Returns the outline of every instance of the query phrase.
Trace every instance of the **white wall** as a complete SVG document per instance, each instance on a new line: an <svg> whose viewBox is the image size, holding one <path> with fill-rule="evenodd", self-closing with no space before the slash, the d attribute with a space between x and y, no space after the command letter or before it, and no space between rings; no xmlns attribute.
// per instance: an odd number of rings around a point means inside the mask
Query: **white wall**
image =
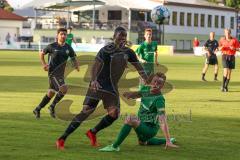
<svg viewBox="0 0 240 160"><path fill-rule="evenodd" d="M5 38L8 32L9 34L10 32L11 40L12 42L15 34L19 35L22 31L22 21L14 21L4 20L0 20L0 25L1 23L0 30L0 42L5 42Z"/></svg>
<svg viewBox="0 0 240 160"><path fill-rule="evenodd" d="M171 12L176 11L178 12L177 16L178 16L177 20L177 24L176 26L172 25L172 14L170 20L170 25L167 25L165 28L165 32L168 33L181 33L203 35L207 34L212 31L213 31L217 34L215 35L223 35L223 28L221 28L221 16L225 16L225 28L230 28L230 17L236 17L236 13L232 11L219 10L204 8L185 7L181 6L176 6L166 5L166 6ZM192 26L187 26L187 13L192 13ZM194 13L198 13L199 15L199 19L198 17L199 23L198 21L199 26L198 27L194 27ZM184 12L185 13L184 16L185 16L184 20L185 20L184 26L180 26L180 12ZM219 17L219 28L215 28L214 26L215 22L214 19L215 15L218 15ZM200 16L201 14L205 14L205 26L203 27L200 26L201 18ZM208 15L212 15L212 27L210 28L207 27L208 21ZM236 36L236 20L235 22L234 29L232 29L232 35Z"/></svg>

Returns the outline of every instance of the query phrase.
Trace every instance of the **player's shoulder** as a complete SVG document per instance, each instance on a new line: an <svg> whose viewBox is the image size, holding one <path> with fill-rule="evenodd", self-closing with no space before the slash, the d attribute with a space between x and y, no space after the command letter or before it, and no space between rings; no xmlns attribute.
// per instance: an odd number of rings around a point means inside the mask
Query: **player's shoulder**
<svg viewBox="0 0 240 160"><path fill-rule="evenodd" d="M49 44L48 43L47 48L55 48L57 46L57 42L54 42Z"/></svg>
<svg viewBox="0 0 240 160"><path fill-rule="evenodd" d="M116 51L117 50L116 46L113 42L109 42L111 43L108 43L99 50L99 52L112 53Z"/></svg>
<svg viewBox="0 0 240 160"><path fill-rule="evenodd" d="M220 37L219 42L224 41L227 39L224 37Z"/></svg>

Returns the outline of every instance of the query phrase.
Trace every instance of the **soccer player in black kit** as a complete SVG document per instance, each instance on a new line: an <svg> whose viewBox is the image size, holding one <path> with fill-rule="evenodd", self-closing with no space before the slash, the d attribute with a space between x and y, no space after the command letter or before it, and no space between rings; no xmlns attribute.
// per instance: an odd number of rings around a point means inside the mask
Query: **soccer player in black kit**
<svg viewBox="0 0 240 160"><path fill-rule="evenodd" d="M217 49L218 51L218 41L214 39L215 35L215 33L214 32L210 32L210 39L208 39L204 45L206 52L207 50L206 56L206 60L205 65L202 72L202 80L206 82L205 75L208 69L209 65L214 65L214 78L215 82L217 80L218 70L219 69L218 64L218 60L216 54Z"/></svg>
<svg viewBox="0 0 240 160"><path fill-rule="evenodd" d="M50 44L39 53L40 58L44 71L48 71L49 83L49 89L47 93L43 98L39 105L33 110L33 112L36 117L36 118L40 118L40 113L41 109L45 107L55 95L55 91L57 93L52 103L49 108L50 114L54 119L55 117L55 106L64 96L67 92L67 86L65 85L64 78L64 74L66 63L69 57L70 57L73 63L76 70L79 71L79 67L78 63L76 59L76 55L72 47L65 43L66 38L67 34L67 30L65 28L61 28L57 30L57 42ZM44 56L46 56L44 55L48 54L48 63L46 63Z"/></svg>
<svg viewBox="0 0 240 160"><path fill-rule="evenodd" d="M114 32L113 38L113 42L108 44L102 48L101 48L96 57L94 63L92 67L90 84L85 99L83 103L83 109L79 114L75 116L65 131L62 136L60 136L56 142L57 149L64 149L64 143L69 135L77 129L84 120L86 120L89 115L94 112L100 100L102 100L104 107L107 111L107 115L105 115L95 127L87 131L86 135L90 140L92 146L98 146L96 138L96 134L101 130L111 125L118 118L120 111L120 102L118 88L118 82L127 66L128 61L135 67L142 78L146 82L148 77L144 71L135 54L133 50L126 46L126 38L127 34L126 30L122 27L117 27Z"/></svg>

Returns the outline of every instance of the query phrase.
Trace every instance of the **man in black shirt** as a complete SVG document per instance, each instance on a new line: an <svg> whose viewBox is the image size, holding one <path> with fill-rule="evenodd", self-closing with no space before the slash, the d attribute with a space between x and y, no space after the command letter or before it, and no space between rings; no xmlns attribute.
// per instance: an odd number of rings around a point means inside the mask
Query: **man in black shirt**
<svg viewBox="0 0 240 160"><path fill-rule="evenodd" d="M100 100L102 100L105 109L107 110L108 114L102 118L102 120L92 129L88 130L86 134L90 140L92 146L97 146L96 134L101 130L109 126L118 118L120 111L120 102L118 88L118 83L129 61L137 70L143 79L146 81L148 77L147 76L137 58L133 50L126 46L126 38L127 34L126 30L122 27L117 27L114 32L113 42L103 47L98 53L95 59L95 63L93 65L91 75L91 81L85 99L83 103L83 109L79 114L75 116L62 136L57 140L56 144L58 149L64 149L64 143L68 136L77 129L80 125L90 114L94 112Z"/></svg>
<svg viewBox="0 0 240 160"><path fill-rule="evenodd" d="M77 61L76 60L76 55L72 47L65 43L67 32L68 31L64 28L60 28L57 32L57 42L50 44L39 53L40 58L44 71L48 71L49 83L49 88L48 92L43 98L39 105L33 110L33 112L36 117L36 118L40 118L40 110L48 104L52 97L54 97L56 91L57 93L52 103L49 108L50 114L54 119L55 117L55 106L64 96L67 92L67 86L65 85L64 78L64 74L66 63L69 57L70 57L73 62L75 68L79 71L79 66ZM46 63L44 56L46 56L44 55L48 54L48 63Z"/></svg>
<svg viewBox="0 0 240 160"><path fill-rule="evenodd" d="M218 69L218 60L216 54L216 52L218 48L218 41L214 39L215 35L215 33L214 32L210 32L210 39L208 39L204 45L205 49L207 53L206 54L206 60L205 65L202 72L202 80L206 82L205 75L208 69L209 65L214 65L214 80L217 81Z"/></svg>

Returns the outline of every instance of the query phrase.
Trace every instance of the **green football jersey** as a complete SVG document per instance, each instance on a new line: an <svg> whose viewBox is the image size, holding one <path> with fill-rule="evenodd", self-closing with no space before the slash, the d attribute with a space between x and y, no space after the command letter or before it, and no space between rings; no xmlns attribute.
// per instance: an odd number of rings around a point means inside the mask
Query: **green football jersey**
<svg viewBox="0 0 240 160"><path fill-rule="evenodd" d="M71 47L73 39L73 34L71 33L69 34L67 34L66 43L70 45Z"/></svg>
<svg viewBox="0 0 240 160"><path fill-rule="evenodd" d="M158 45L156 41L152 41L151 43L148 43L144 41L137 49L136 52L140 58L146 61L148 63L143 64L144 69L147 74L150 75L152 73L154 73L154 54L157 50L157 45Z"/></svg>
<svg viewBox="0 0 240 160"><path fill-rule="evenodd" d="M141 101L140 107L138 113L138 118L143 122L147 123L151 123L152 125L159 126L158 116L164 114L165 114L165 99L162 94L158 95L153 95L145 93L141 93L143 94L143 98L142 96Z"/></svg>

